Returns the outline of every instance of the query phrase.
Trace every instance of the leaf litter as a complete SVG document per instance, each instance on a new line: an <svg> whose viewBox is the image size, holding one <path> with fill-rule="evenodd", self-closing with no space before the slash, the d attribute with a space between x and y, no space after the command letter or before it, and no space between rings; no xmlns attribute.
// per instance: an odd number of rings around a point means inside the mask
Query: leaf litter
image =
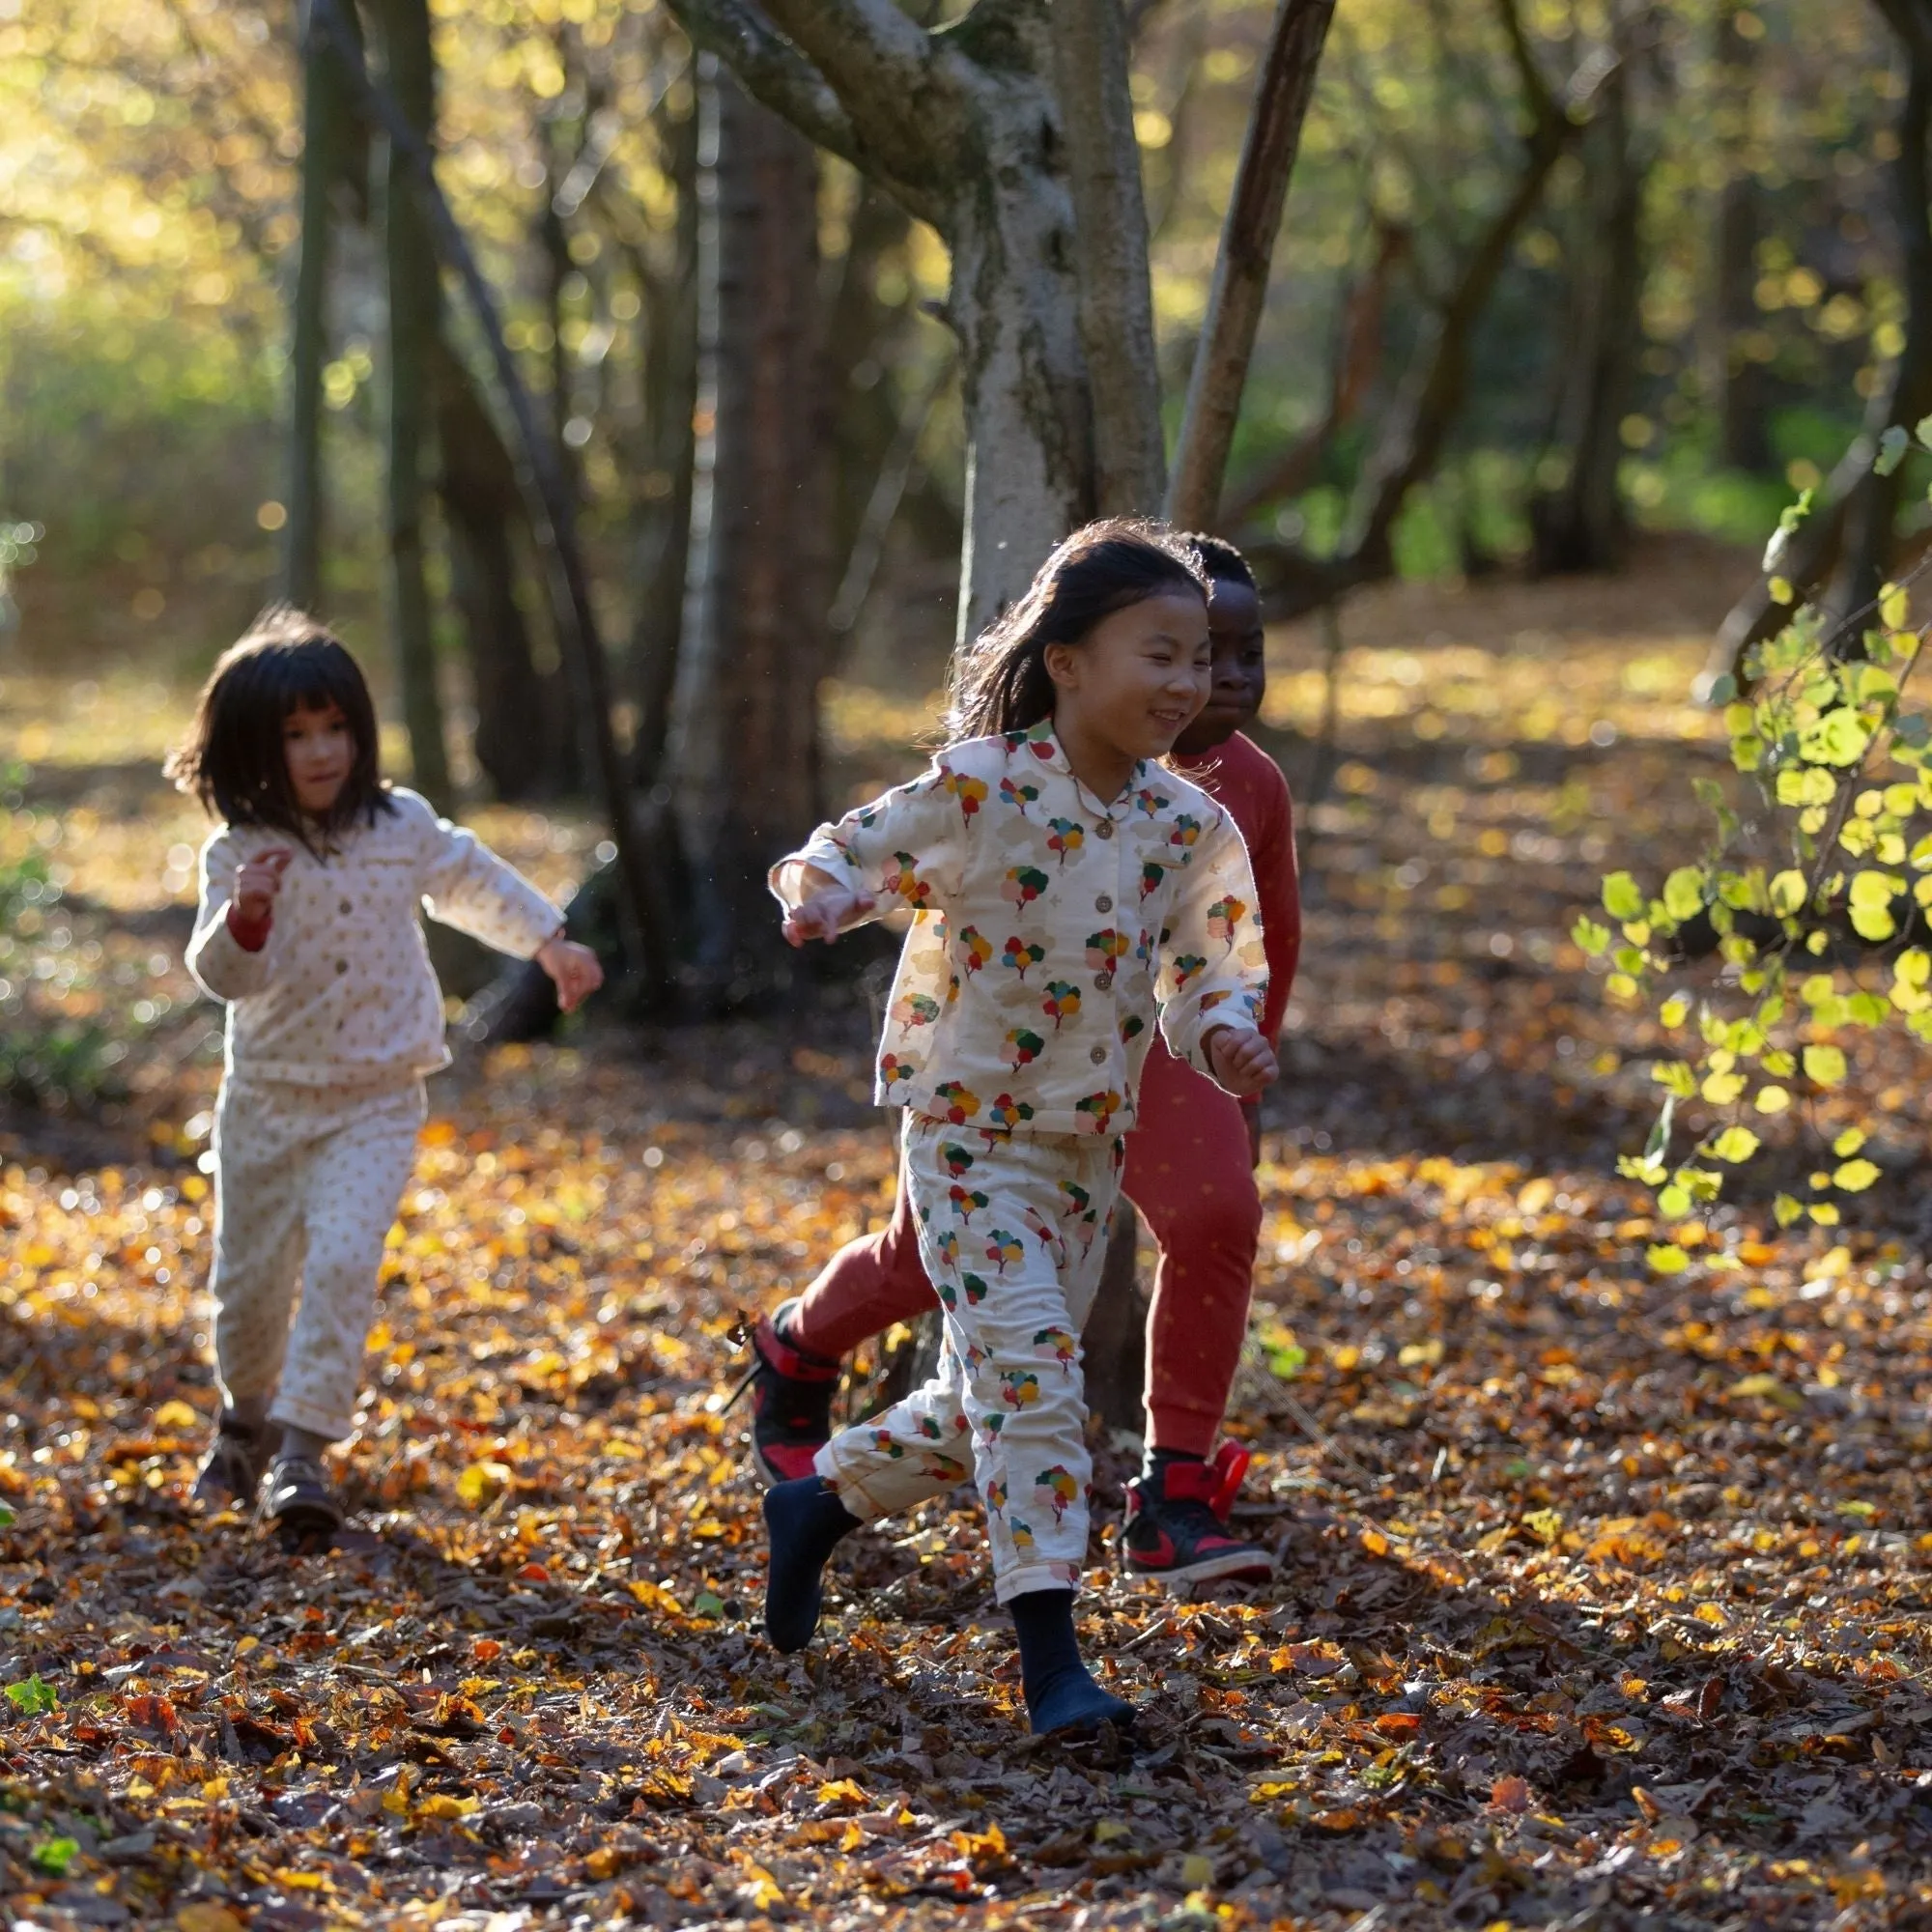
<svg viewBox="0 0 1932 1932"><path fill-rule="evenodd" d="M1343 766L1312 832L1309 952L1264 1142L1266 1214L1251 1346L1230 1426L1257 1451L1238 1523L1278 1554L1269 1585L1179 1604L1120 1574L1118 1524L1132 1448L1098 1442L1100 1529L1081 1614L1112 1687L1147 1714L1131 1757L1042 1746L1025 1736L1009 1627L996 1613L969 1495L855 1538L832 1577L827 1628L810 1653L781 1660L761 1641L758 1493L748 1476L740 1409L722 1414L740 1310L769 1305L890 1207L890 1140L865 1102L866 1014L829 996L781 1028L748 1023L504 1050L438 1083L433 1119L384 1271L366 1402L341 1468L356 1517L329 1557L291 1555L234 1519L197 1521L182 1502L213 1412L201 1289L211 1208L193 1117L207 1110L206 1013L174 967L142 980L180 1005L112 1157L57 1158L12 1116L0 1151L0 1862L11 1922L43 1926L172 1922L185 1930L436 1924L1808 1926L1916 1923L1932 1908L1926 1574L1932 1540L1918 1473L1932 1447L1932 1331L1912 1168L1900 1165L1855 1226L1782 1234L1767 1201L1661 1231L1642 1192L1613 1177L1650 1099L1641 1063L1656 1043L1615 1009L1563 934L1608 862L1643 854L1695 820L1687 774L1704 754L1658 694L1695 664L1696 642L1510 636L1488 645L1364 646L1343 716ZM1922 1145L1921 1070L1865 1065L1856 1084L1900 1146ZM116 912L75 848L70 942L111 957ZM1667 1231L1692 1264L1665 1281L1643 1249ZM77 770L58 810L110 811ZM846 747L856 780L891 766L890 749ZM1290 680L1281 724L1317 697Z"/></svg>

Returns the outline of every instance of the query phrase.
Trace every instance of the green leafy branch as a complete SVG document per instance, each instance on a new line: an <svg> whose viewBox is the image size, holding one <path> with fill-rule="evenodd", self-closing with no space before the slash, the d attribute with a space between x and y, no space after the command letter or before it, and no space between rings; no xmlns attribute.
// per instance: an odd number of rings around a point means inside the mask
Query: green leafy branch
<svg viewBox="0 0 1932 1932"><path fill-rule="evenodd" d="M1932 952L1923 942L1932 895L1932 721L1904 702L1930 623L1914 625L1910 591L1932 557L1838 623L1812 605L1797 608L1781 631L1747 655L1744 692L1727 676L1710 694L1723 708L1732 765L1757 786L1789 864L1764 863L1720 782L1700 778L1695 790L1714 814L1714 837L1702 857L1670 870L1653 896L1626 870L1603 880L1603 906L1615 929L1585 914L1572 930L1577 945L1608 963L1607 994L1621 1005L1653 1008L1660 1025L1683 1044L1652 1068L1664 1099L1641 1154L1620 1159L1620 1171L1653 1188L1661 1217L1674 1222L1720 1198L1727 1172L1752 1159L1763 1143L1754 1125L1790 1110L1798 1094L1842 1087L1849 1065L1834 1034L1898 1028L1932 1043ZM1812 1173L1808 1202L1780 1192L1774 1207L1778 1225L1839 1223L1837 1195L1865 1191L1881 1177L1856 1125L1832 1141L1833 1163ZM1702 923L1715 939L1720 973L1697 994L1665 983L1685 962L1687 929ZM1789 607L1796 598L1776 569L1809 507L1809 493L1786 510L1764 556L1774 598ZM1717 1110L1718 1122L1681 1157L1672 1157L1679 1105L1695 1099ZM1670 1274L1690 1264L1684 1247L1668 1240L1649 1248L1652 1268ZM1881 440L1877 468L1895 469L1910 441L1901 429ZM1889 985L1872 985L1874 949L1889 963ZM1918 426L1918 441L1932 449L1932 417Z"/></svg>

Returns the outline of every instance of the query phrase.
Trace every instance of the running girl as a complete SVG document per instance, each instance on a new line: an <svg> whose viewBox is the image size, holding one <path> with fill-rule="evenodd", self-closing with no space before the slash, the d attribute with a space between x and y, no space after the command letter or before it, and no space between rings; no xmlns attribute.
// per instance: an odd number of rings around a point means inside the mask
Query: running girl
<svg viewBox="0 0 1932 1932"><path fill-rule="evenodd" d="M1124 1550L1129 1571L1179 1587L1271 1573L1269 1551L1231 1535L1227 1513L1247 1463L1247 1450L1229 1440L1214 1449L1244 1339L1263 1210L1250 1157L1255 1114L1153 1040L1143 1067L1133 1130L1126 1136L1122 1190L1147 1219L1160 1252L1147 1327L1146 1463L1129 1489ZM1300 924L1292 804L1280 767L1244 733L1265 697L1264 636L1255 580L1238 550L1210 536L1189 535L1209 578L1210 697L1174 745L1171 766L1210 793L1234 820L1247 847L1264 929L1269 985L1263 1031L1277 1035L1297 963ZM830 1408L840 1357L858 1343L934 1307L903 1186L888 1227L844 1246L799 1297L784 1303L753 1332L752 1454L768 1483L806 1474L830 1435ZM928 983L896 988L908 1013L945 997L943 969ZM920 956L944 967L928 948Z"/></svg>
<svg viewBox="0 0 1932 1932"><path fill-rule="evenodd" d="M561 915L530 882L414 794L381 782L373 701L355 660L324 627L296 610L274 608L221 658L203 692L189 740L168 762L169 775L223 822L201 851L199 904L186 964L206 992L228 1004L223 1076L215 1113L215 1354L223 1409L193 1492L207 1507L253 1506L269 1473L262 1513L290 1537L326 1539L343 1519L320 1460L324 1447L350 1433L381 1259L425 1115L424 1075L447 1063L442 1003L417 917L421 909L504 952L539 961L568 1011L602 983L594 953L561 937Z"/></svg>
<svg viewBox="0 0 1932 1932"><path fill-rule="evenodd" d="M838 1539L863 1521L911 1507L974 1473L986 1505L997 1597L1014 1614L1029 1718L1036 1733L1130 1719L1130 1708L1095 1685L1078 1656L1071 1606L1087 1545L1089 1473L1078 1337L1098 1278L1140 1073L1155 1020L1173 1052L1236 1096L1258 1092L1276 1072L1261 1025L1267 981L1253 881L1238 831L1207 794L1157 763L1207 702L1211 678L1206 589L1197 556L1159 527L1118 519L1086 527L1055 551L1021 602L988 631L959 666L946 749L923 777L820 831L772 873L791 943L833 938L894 900L925 914L909 936L878 1067L877 1099L907 1108L902 1161L921 1254L943 1307L944 1348L935 1379L889 1411L828 1441L813 1473L769 1491L766 1630L781 1651L808 1644L819 1618L821 1569ZM940 999L907 996L936 977Z"/></svg>

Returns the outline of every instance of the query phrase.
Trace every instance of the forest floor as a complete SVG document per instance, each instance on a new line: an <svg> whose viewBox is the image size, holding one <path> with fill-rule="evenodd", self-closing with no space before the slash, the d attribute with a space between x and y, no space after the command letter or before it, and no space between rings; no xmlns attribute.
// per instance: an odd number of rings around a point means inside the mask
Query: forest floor
<svg viewBox="0 0 1932 1932"><path fill-rule="evenodd" d="M154 777L181 693L0 677L1 1040L14 1100L0 1121L0 1888L15 1927L172 1922L189 1932L360 1925L1304 1926L1854 1927L1932 1923L1931 1518L1919 1474L1932 1442L1923 1065L1861 1062L1855 1091L1890 1170L1855 1228L1778 1235L1760 1193L1674 1235L1695 1263L1667 1282L1645 1273L1650 1210L1613 1167L1648 1123L1647 1034L1610 1006L1565 933L1607 868L1656 875L1701 838L1690 778L1720 769L1710 720L1684 698L1723 586L1695 555L1658 557L1636 584L1393 594L1350 611L1333 791L1305 819L1309 940L1265 1136L1264 1240L1252 1339L1230 1426L1256 1452L1239 1523L1280 1557L1271 1584L1179 1605L1117 1570L1119 1505L1133 1445L1104 1440L1085 1631L1111 1682L1145 1710L1140 1754L1114 1763L1028 1740L971 1496L851 1540L816 1647L781 1660L757 1633L763 1549L726 1331L887 1211L889 1132L866 1102L866 1005L834 987L782 1019L631 1036L592 1022L554 1046L501 1049L442 1078L384 1277L363 1416L341 1464L356 1523L335 1554L293 1558L236 1520L193 1520L182 1500L209 1423L206 1147L215 1017L180 972L195 819ZM908 697L843 690L832 704L843 785L905 768ZM1322 696L1310 639L1283 635L1269 719L1292 781L1305 778ZM483 832L560 890L598 835L582 821L491 810ZM1820 1116L1770 1163L1810 1161Z"/></svg>

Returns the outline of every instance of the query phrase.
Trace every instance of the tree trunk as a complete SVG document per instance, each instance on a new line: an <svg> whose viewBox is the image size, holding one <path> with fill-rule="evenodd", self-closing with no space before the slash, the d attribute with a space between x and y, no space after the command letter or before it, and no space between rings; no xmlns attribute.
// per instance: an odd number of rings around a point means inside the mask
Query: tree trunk
<svg viewBox="0 0 1932 1932"><path fill-rule="evenodd" d="M351 112L336 57L326 38L310 32L305 9L301 35L303 140L300 185L300 243L292 317L286 534L283 548L282 595L303 610L315 610L321 602L323 369L327 355L327 304L331 256L332 192L349 146Z"/></svg>
<svg viewBox="0 0 1932 1932"><path fill-rule="evenodd" d="M559 695L536 668L526 619L518 596L520 541L528 531L512 459L461 360L440 341L435 358L439 485L449 547L453 596L463 620L475 705L474 755L499 800L514 801L536 797L548 787L554 719L562 708Z"/></svg>
<svg viewBox="0 0 1932 1932"><path fill-rule="evenodd" d="M1210 526L1215 520L1250 357L1265 297L1275 240L1322 47L1334 9L1334 0L1279 0L1270 45L1265 58L1224 225L1206 318L1196 354L1167 502L1168 519L1186 529Z"/></svg>
<svg viewBox="0 0 1932 1932"><path fill-rule="evenodd" d="M1094 512L1089 390L1078 332L1079 292L1071 245L1072 213L1064 179L1042 167L1039 157L1054 110L1040 74L1051 72L1044 44L1030 74L988 76L981 85L972 153L961 156L961 185L951 227L952 275L947 316L958 338L967 444L961 587L955 637L964 645L1022 594L1051 548Z"/></svg>
<svg viewBox="0 0 1932 1932"><path fill-rule="evenodd" d="M422 213L403 164L387 141L382 144L382 218L387 296L386 494L390 618L404 722L410 739L412 775L416 789L446 810L451 794L425 564L424 501L434 357L438 338L440 298L437 262ZM435 151L435 76L427 0L378 0L376 10L387 84L413 131Z"/></svg>
<svg viewBox="0 0 1932 1932"><path fill-rule="evenodd" d="M681 639L685 582L690 559L697 374L697 191L698 116L695 108L668 130L668 170L678 200L673 258L667 273L640 272L646 299L643 385L646 440L644 477L635 518L634 561L636 592L630 673L639 717L630 758L634 783L648 791L662 777Z"/></svg>
<svg viewBox="0 0 1932 1932"><path fill-rule="evenodd" d="M693 872L690 955L706 992L724 1006L790 972L764 880L771 859L808 833L818 812L817 692L825 604L824 496L816 471L816 159L810 142L745 95L731 75L707 57L700 84L705 121L699 165L711 178L701 195L700 412L711 402L709 517L691 556L695 586L673 700L672 788L681 842Z"/></svg>
<svg viewBox="0 0 1932 1932"><path fill-rule="evenodd" d="M1715 336L1709 361L1719 402L1719 455L1726 466L1754 472L1769 469L1767 366L1749 352L1749 339L1762 326L1754 293L1757 276L1756 249L1761 228L1761 194L1749 167L1749 127L1759 41L1738 31L1737 6L1724 8L1716 25L1721 113L1738 124L1726 130L1731 173L1719 192L1713 250L1715 280L1711 309Z"/></svg>
<svg viewBox="0 0 1932 1932"><path fill-rule="evenodd" d="M1051 13L1057 88L1065 128L1075 220L1080 338L1091 379L1094 503L1100 514L1155 514L1165 492L1165 456L1161 428L1159 381L1148 260L1146 213L1129 82L1128 33L1119 0L1056 0Z"/></svg>
<svg viewBox="0 0 1932 1932"><path fill-rule="evenodd" d="M1556 424L1557 440L1568 455L1568 474L1559 488L1534 496L1529 507L1534 570L1541 576L1608 571L1622 563L1628 542L1628 519L1618 478L1624 450L1620 428L1633 395L1641 338L1643 170L1633 140L1627 66L1620 66L1605 85L1600 110L1582 144L1585 186L1572 239L1571 311L1567 327Z"/></svg>

